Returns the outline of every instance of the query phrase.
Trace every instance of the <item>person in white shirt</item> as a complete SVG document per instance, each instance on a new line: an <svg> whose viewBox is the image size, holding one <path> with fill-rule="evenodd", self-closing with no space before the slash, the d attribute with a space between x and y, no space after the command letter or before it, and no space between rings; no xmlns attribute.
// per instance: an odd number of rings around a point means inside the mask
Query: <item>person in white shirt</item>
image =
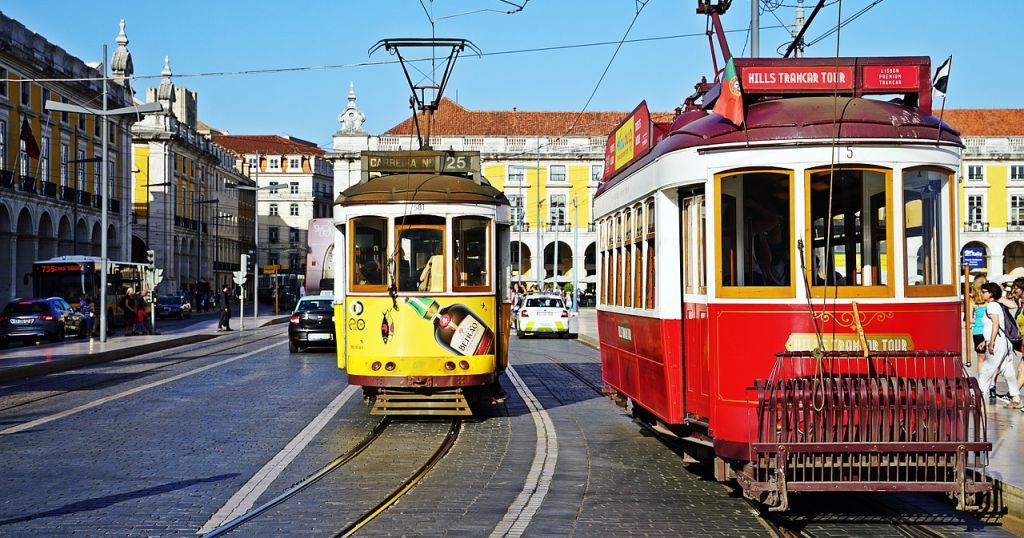
<svg viewBox="0 0 1024 538"><path fill-rule="evenodd" d="M986 356L980 372L979 383L983 394L988 393L997 372L1003 376L1007 383L1010 392L1011 400L1007 407L1020 409L1022 405L1017 383L1011 342L1002 330L1003 309L999 302L1003 292L997 283L989 282L982 285L982 295L986 302L986 309L983 330L984 341L979 347L984 346Z"/></svg>

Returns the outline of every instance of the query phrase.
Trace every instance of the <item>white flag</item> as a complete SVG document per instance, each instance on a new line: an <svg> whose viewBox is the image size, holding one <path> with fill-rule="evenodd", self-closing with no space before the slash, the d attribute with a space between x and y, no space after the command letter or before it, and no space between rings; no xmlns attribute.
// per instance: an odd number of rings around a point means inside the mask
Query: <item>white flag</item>
<svg viewBox="0 0 1024 538"><path fill-rule="evenodd" d="M947 87L951 61L952 56L950 55L938 68L933 79L933 96L940 96L945 97L947 91Z"/></svg>

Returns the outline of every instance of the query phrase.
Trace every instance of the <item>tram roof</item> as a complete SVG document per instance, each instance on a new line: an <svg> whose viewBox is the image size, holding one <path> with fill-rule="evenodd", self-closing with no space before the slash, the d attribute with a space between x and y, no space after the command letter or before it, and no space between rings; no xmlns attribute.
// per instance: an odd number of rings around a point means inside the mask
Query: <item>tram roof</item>
<svg viewBox="0 0 1024 538"><path fill-rule="evenodd" d="M737 127L722 116L703 110L685 112L674 120L667 136L656 145L648 154L620 170L597 190L599 195L634 172L666 154L680 150L721 145L747 145L755 143L760 147L774 143L789 145L797 140L827 140L835 137L837 141L856 139L941 141L963 147L959 132L932 115L920 113L914 108L891 102L855 97L808 96L753 102L747 109L744 127Z"/></svg>
<svg viewBox="0 0 1024 538"><path fill-rule="evenodd" d="M339 194L334 203L338 205L376 204L399 202L434 203L470 203L496 205L510 205L504 193L484 181L479 182L467 177L443 174L411 173L400 173L377 177L355 184Z"/></svg>

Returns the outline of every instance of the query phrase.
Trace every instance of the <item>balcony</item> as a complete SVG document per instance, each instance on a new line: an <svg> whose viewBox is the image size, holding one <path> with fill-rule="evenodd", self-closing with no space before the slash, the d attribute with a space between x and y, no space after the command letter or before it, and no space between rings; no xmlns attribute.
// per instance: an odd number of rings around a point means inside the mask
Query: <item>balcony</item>
<svg viewBox="0 0 1024 538"><path fill-rule="evenodd" d="M96 209L100 208L102 204L102 197L98 195L97 196L93 196L92 201L92 207Z"/></svg>
<svg viewBox="0 0 1024 538"><path fill-rule="evenodd" d="M67 186L60 186L60 199L66 201L75 202L77 196L77 192L74 188Z"/></svg>
<svg viewBox="0 0 1024 538"><path fill-rule="evenodd" d="M52 182L41 182L41 194L46 197L53 198L57 198L58 189L56 184Z"/></svg>
<svg viewBox="0 0 1024 538"><path fill-rule="evenodd" d="M0 170L0 187L9 188L14 188L14 176L12 172L4 170Z"/></svg>
<svg viewBox="0 0 1024 538"><path fill-rule="evenodd" d="M965 223L963 231L966 232L985 232L989 231L989 224L986 222L975 221Z"/></svg>
<svg viewBox="0 0 1024 538"><path fill-rule="evenodd" d="M35 193L36 191L36 183L34 178L24 176L20 176L20 190L24 192Z"/></svg>
<svg viewBox="0 0 1024 538"><path fill-rule="evenodd" d="M571 226L567 223L555 224L557 223L549 223L547 226L547 232L568 232L571 230Z"/></svg>
<svg viewBox="0 0 1024 538"><path fill-rule="evenodd" d="M524 222L522 223L517 223L512 225L512 232L529 232L529 224Z"/></svg>
<svg viewBox="0 0 1024 538"><path fill-rule="evenodd" d="M587 230L589 232L596 232L596 223L590 222L592 223L588 223Z"/></svg>
<svg viewBox="0 0 1024 538"><path fill-rule="evenodd" d="M1009 222L1007 225L1007 232L1024 232L1024 222Z"/></svg>
<svg viewBox="0 0 1024 538"><path fill-rule="evenodd" d="M119 213L121 209L121 201L117 199L108 199L108 211L115 213Z"/></svg>
<svg viewBox="0 0 1024 538"><path fill-rule="evenodd" d="M328 202L331 198L331 193L327 192L319 191L314 191L313 196L314 194L314 199L319 200L328 200Z"/></svg>
<svg viewBox="0 0 1024 538"><path fill-rule="evenodd" d="M79 198L78 203L87 206L92 204L92 196L90 193L83 191L78 191Z"/></svg>

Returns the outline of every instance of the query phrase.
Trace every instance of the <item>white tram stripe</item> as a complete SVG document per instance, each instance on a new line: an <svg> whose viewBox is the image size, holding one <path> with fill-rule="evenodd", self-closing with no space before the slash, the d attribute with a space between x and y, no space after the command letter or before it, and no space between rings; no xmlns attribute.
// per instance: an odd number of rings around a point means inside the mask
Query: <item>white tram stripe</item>
<svg viewBox="0 0 1024 538"><path fill-rule="evenodd" d="M521 536L529 525L542 503L549 489L557 461L558 445L555 429L548 413L513 368L509 366L505 371L530 410L537 433L537 442L534 459L522 490L510 507L505 515L492 532L490 537Z"/></svg>
<svg viewBox="0 0 1024 538"><path fill-rule="evenodd" d="M359 389L358 385L349 385L311 422L227 501L206 523L196 534L203 535L213 531L225 523L245 514L255 505L259 498L278 477L304 449L308 444Z"/></svg>
<svg viewBox="0 0 1024 538"><path fill-rule="evenodd" d="M202 367L158 381L154 382L112 395L101 398L74 408L50 415L28 422L2 430L0 430L0 435L12 434L27 430L113 401L171 382L203 372L250 356L280 345L285 342L278 342L237 356Z"/></svg>

